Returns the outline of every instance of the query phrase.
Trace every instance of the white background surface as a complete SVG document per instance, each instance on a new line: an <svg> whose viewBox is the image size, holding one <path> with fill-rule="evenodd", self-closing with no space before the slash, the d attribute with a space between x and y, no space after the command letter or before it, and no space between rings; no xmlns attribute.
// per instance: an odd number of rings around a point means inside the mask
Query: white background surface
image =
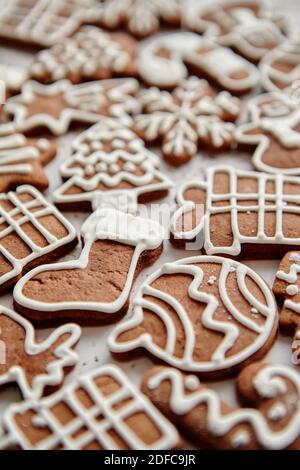
<svg viewBox="0 0 300 470"><path fill-rule="evenodd" d="M69 382L77 374L86 372L102 364L113 362L106 345L106 339L113 326L106 327L83 328L82 338L78 347L80 358L78 366L68 377L66 381ZM215 157L211 157L201 151L190 163L179 169L175 169L163 163L161 169L169 175L177 185L189 179L203 177L203 171L209 166L217 164L228 163L242 169L251 169L250 155L240 153ZM59 164L69 156L72 134L60 140L59 152L56 159L45 169L50 181L50 188L46 194L51 201L51 192L60 185ZM0 45L0 64L6 64L27 66L31 61L34 54L28 49L14 49ZM164 262L178 259L188 256L194 256L198 253L194 251L190 253L172 248L168 241L165 241L164 252L154 266L143 272L139 277L134 287L133 294L147 275L160 267ZM266 361L291 364L291 339L280 336L272 349L266 357ZM143 374L153 363L147 359L140 359L121 364L122 368L135 383L139 384ZM255 261L245 263L257 271L272 286L279 261L269 261ZM269 3L278 11L290 12L299 24L300 16L300 0L274 0ZM234 383L233 379L212 384L229 403L235 404ZM0 423L3 412L9 403L20 400L19 392L12 387L0 392ZM65 214L78 229L88 214L79 213ZM0 303L12 308L12 295L7 295L0 298ZM46 337L50 330L38 331L38 338ZM81 251L79 246L67 258L73 258ZM174 198L174 190L168 200L172 202Z"/></svg>

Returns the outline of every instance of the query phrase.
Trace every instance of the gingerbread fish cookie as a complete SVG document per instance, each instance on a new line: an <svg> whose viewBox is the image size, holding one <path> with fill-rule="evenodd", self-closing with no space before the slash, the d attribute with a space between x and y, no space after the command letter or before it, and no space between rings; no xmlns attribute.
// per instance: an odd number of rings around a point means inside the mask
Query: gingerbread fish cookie
<svg viewBox="0 0 300 470"><path fill-rule="evenodd" d="M43 83L49 83L64 79L68 79L74 83L93 80L108 79L114 76L137 76L136 62L137 44L135 40L127 34L117 33L108 33L96 27L86 26L80 29L77 33L70 38L66 38L48 49L41 51L35 59L29 70L29 74L31 78Z"/></svg>
<svg viewBox="0 0 300 470"><path fill-rule="evenodd" d="M180 437L176 429L158 410L129 380L119 367L107 365L79 377L59 392L39 401L29 400L10 406L4 414L4 425L7 436L3 441L2 448L16 447L25 450L161 450L178 448L181 443Z"/></svg>
<svg viewBox="0 0 300 470"><path fill-rule="evenodd" d="M194 2L192 8L187 8L184 21L186 26L191 30L200 33L205 33L205 36L222 45L231 47L236 50L242 55L251 61L258 62L268 51L273 49L283 42L289 37L293 35L295 29L291 19L286 15L266 9L266 1L258 0L208 0L210 1L200 3Z"/></svg>
<svg viewBox="0 0 300 470"><path fill-rule="evenodd" d="M254 98L248 102L247 109L250 122L237 128L236 134L236 138L241 146L251 149L255 149L252 159L253 164L257 170L272 173L291 175L300 175L300 109L298 104L293 102L289 97L279 93L268 93Z"/></svg>
<svg viewBox="0 0 300 470"><path fill-rule="evenodd" d="M246 93L255 87L258 83L260 78L257 68L251 63L228 48L219 45L197 34L189 32L179 32L177 33L168 33L164 35L159 35L152 39L148 40L141 44L138 55L138 66L139 74L148 85L158 86L160 88L172 88L181 84L182 80L186 79L189 72L202 78L207 77L210 82L214 82L217 86L230 92L236 94Z"/></svg>
<svg viewBox="0 0 300 470"><path fill-rule="evenodd" d="M167 162L176 167L189 161L197 152L199 148L207 148L212 151L221 151L232 147L235 143L235 123L240 113L241 104L239 99L224 91L216 94L207 82L195 77L189 77L171 93L154 88L143 91L140 99L143 112L135 117L135 126L140 136L147 142L161 141L162 153Z"/></svg>
<svg viewBox="0 0 300 470"><path fill-rule="evenodd" d="M73 143L72 149L73 153L61 167L61 175L66 182L54 192L54 200L57 206L64 210L88 210L95 209L100 206L112 206L130 212L136 212L138 202L146 202L166 196L172 184L168 177L159 171L159 158L145 147L144 143L131 128L124 125L118 119L105 119L80 135Z"/></svg>
<svg viewBox="0 0 300 470"><path fill-rule="evenodd" d="M264 355L271 347L276 337L278 322L276 303L271 291L263 279L248 267L232 260L219 257L202 256L188 258L165 264L144 282L133 300L133 313L129 318L116 326L108 340L110 351L119 358L126 358L132 354L136 355L137 351L144 351L154 358L185 371L194 372L208 378L221 378L232 374L250 362Z"/></svg>
<svg viewBox="0 0 300 470"><path fill-rule="evenodd" d="M77 364L78 357L73 349L79 340L81 335L80 327L74 324L67 324L55 330L47 339L42 342L37 342L35 338L35 331L31 324L25 319L13 311L0 305L0 387L12 383L16 383L20 390L24 399L39 399L47 390L47 389L60 386L64 379L65 369L69 369Z"/></svg>
<svg viewBox="0 0 300 470"><path fill-rule="evenodd" d="M82 235L84 243L83 250L78 260L70 261L41 266L31 271L20 280L14 289L14 302L17 310L38 325L46 326L61 323L68 319L84 325L103 324L112 322L124 315L128 309L129 297L135 279L141 270L155 261L161 253L164 236L164 230L160 224L150 219L146 219L112 209L99 209L87 219L82 228Z"/></svg>
<svg viewBox="0 0 300 470"><path fill-rule="evenodd" d="M4 293L29 269L47 261L53 261L66 253L77 244L77 233L73 227L54 206L47 201L38 190L28 185L18 186L15 192L0 193L0 259L1 263L0 276L0 293Z"/></svg>
<svg viewBox="0 0 300 470"><path fill-rule="evenodd" d="M240 374L236 381L236 387L240 400L245 406L230 406L223 401L216 391L202 384L195 375L185 375L176 369L164 367L157 367L147 372L143 379L142 390L159 410L175 423L177 427L200 447L219 450L300 450L300 412L299 408L300 390L300 380L299 373L291 367L277 364L271 365L260 363L255 363L245 368Z"/></svg>
<svg viewBox="0 0 300 470"><path fill-rule="evenodd" d="M299 210L300 178L278 174L274 175L265 173L239 170L227 165L222 165L209 168L206 173L206 181L191 181L182 185L177 194L178 209L172 217L170 226L171 234L171 240L176 244L184 245L195 240L198 245L194 245L192 249L202 249L201 241L204 237L204 250L209 256L213 254L252 259L269 258L278 258L291 249L300 248L300 214Z"/></svg>

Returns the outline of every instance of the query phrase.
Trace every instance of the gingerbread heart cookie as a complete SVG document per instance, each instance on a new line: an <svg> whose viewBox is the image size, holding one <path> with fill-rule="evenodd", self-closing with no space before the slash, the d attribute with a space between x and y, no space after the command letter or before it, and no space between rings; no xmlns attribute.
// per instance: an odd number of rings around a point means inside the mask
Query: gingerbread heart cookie
<svg viewBox="0 0 300 470"><path fill-rule="evenodd" d="M80 257L76 260L41 266L31 271L20 280L14 291L14 301L16 309L25 316L29 318L37 325L46 326L63 322L67 319L86 325L109 323L123 316L127 311L130 293L135 279L141 270L155 261L161 253L164 236L164 230L160 224L150 219L146 219L121 212L114 209L99 209L88 218L82 228L82 235L85 242Z"/></svg>
<svg viewBox="0 0 300 470"><path fill-rule="evenodd" d="M240 113L240 101L225 91L216 94L207 82L191 76L172 92L161 91L157 88L151 88L141 93L142 114L135 116L135 126L140 136L147 142L161 141L163 156L171 165L178 166L188 162L197 152L198 148L207 148L212 151L221 151L232 147L235 143L235 123Z"/></svg>
<svg viewBox="0 0 300 470"><path fill-rule="evenodd" d="M133 300L133 314L114 329L108 340L110 351L119 358L126 357L143 349L154 358L185 371L192 371L206 378L220 378L230 375L240 369L246 364L264 355L275 341L278 323L276 303L271 291L263 279L248 267L235 261L219 257L199 256L165 264L145 281Z"/></svg>
<svg viewBox="0 0 300 470"><path fill-rule="evenodd" d="M16 192L0 193L0 259L1 263L0 276L0 292L4 293L28 270L46 261L53 261L66 253L75 246L78 241L76 231L70 223L63 217L61 213L44 198L40 192L31 186L26 185L17 187Z"/></svg>
<svg viewBox="0 0 300 470"><path fill-rule="evenodd" d="M142 390L151 400L155 406L172 421L185 434L194 441L196 445L206 449L229 450L300 450L300 417L299 404L300 380L298 372L291 367L280 365L271 365L260 363L255 363L245 368L240 374L236 381L236 387L240 400L248 407L230 406L223 402L216 391L200 383L199 379L192 375L185 375L176 369L164 367L157 367L147 372L143 379Z"/></svg>
<svg viewBox="0 0 300 470"><path fill-rule="evenodd" d="M57 206L65 210L88 210L95 209L100 206L112 206L125 211L136 212L138 202L146 202L166 196L173 183L159 169L159 158L147 149L142 141L131 128L126 126L116 119L105 119L80 135L73 143L73 154L61 167L61 175L66 182L54 192L54 200Z"/></svg>
<svg viewBox="0 0 300 470"><path fill-rule="evenodd" d="M24 399L31 399L35 400L41 397L50 386L51 388L60 386L64 378L64 370L72 367L76 365L78 359L77 355L73 349L79 340L81 333L80 327L76 325L68 324L61 327L53 332L47 339L42 342L37 342L35 338L35 332L31 324L18 314L0 305L0 387L12 383L16 383L20 389Z"/></svg>
<svg viewBox="0 0 300 470"><path fill-rule="evenodd" d="M209 255L216 254L242 258L255 259L278 258L289 250L300 246L300 215L299 210L300 178L295 177L239 170L227 165L210 167L206 173L206 181L191 181L184 184L178 191L177 200L179 207L173 216L170 225L171 241L177 244L184 245L188 242L196 240L197 245L193 245L192 249L201 249L204 237L204 250Z"/></svg>

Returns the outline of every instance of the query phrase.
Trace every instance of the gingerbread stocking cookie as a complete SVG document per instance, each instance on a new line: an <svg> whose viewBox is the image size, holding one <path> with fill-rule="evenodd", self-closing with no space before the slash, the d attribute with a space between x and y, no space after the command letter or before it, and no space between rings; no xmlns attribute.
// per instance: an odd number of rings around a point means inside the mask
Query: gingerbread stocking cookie
<svg viewBox="0 0 300 470"><path fill-rule="evenodd" d="M157 367L147 372L143 379L142 390L159 410L174 422L176 426L199 446L205 449L230 450L300 450L300 413L299 409L300 389L300 380L298 372L291 367L280 365L269 365L261 363L255 363L245 368L240 374L236 381L236 388L240 399L248 407L230 406L223 402L216 391L201 384L198 378L192 375L185 375L176 369L164 367Z"/></svg>
<svg viewBox="0 0 300 470"><path fill-rule="evenodd" d="M51 388L60 386L64 379L64 369L69 369L76 365L78 357L73 349L79 340L81 333L79 326L70 324L61 327L53 332L47 339L42 342L36 342L34 329L30 323L18 314L0 305L0 386L15 382L19 387L24 399L38 399L43 395L47 388Z"/></svg>
<svg viewBox="0 0 300 470"><path fill-rule="evenodd" d="M161 253L164 236L164 231L161 225L150 219L145 219L112 209L99 209L88 218L82 228L82 233L84 244L80 258L76 260L41 266L31 271L20 280L14 291L14 300L16 309L35 323L42 326L64 322L68 318L84 325L100 324L112 322L124 315L127 311L130 293L135 279L141 270L155 261Z"/></svg>
<svg viewBox="0 0 300 470"><path fill-rule="evenodd" d="M165 265L146 280L133 300L133 315L115 327L109 338L109 350L119 358L125 358L134 352L144 350L153 357L185 371L192 371L206 378L220 378L230 375L240 369L246 364L264 355L275 341L278 323L276 303L271 291L263 279L248 267L235 261L219 257L200 256L176 261Z"/></svg>

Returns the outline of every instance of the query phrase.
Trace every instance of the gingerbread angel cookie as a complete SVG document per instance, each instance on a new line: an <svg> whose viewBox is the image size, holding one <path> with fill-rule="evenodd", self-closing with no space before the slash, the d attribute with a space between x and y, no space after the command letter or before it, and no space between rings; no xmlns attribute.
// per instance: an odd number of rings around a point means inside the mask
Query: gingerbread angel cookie
<svg viewBox="0 0 300 470"><path fill-rule="evenodd" d="M40 52L31 66L29 72L31 78L44 83L50 83L62 79L68 79L74 83L92 80L108 79L114 76L137 76L136 63L136 59L137 43L132 37L126 34L118 33L108 33L96 27L86 26L80 29L75 35L70 38L66 38L50 48Z"/></svg>
<svg viewBox="0 0 300 470"><path fill-rule="evenodd" d="M189 32L180 32L176 33L168 33L164 35L159 35L152 39L145 41L141 44L138 55L138 70L140 75L147 84L157 86L160 88L172 88L181 84L182 80L186 79L189 72L201 77L207 77L210 82L212 81L219 87L236 94L241 94L249 91L257 85L260 77L257 68L245 59L228 48L220 46L197 34Z"/></svg>
<svg viewBox="0 0 300 470"><path fill-rule="evenodd" d="M166 264L146 280L133 300L133 315L115 327L109 338L109 349L118 358L126 357L140 350L144 350L153 357L185 371L192 371L206 378L220 378L230 375L240 369L246 364L264 355L270 348L276 337L278 321L276 303L271 291L263 279L248 267L235 261L219 257L202 256L180 260Z"/></svg>
<svg viewBox="0 0 300 470"><path fill-rule="evenodd" d="M73 227L62 215L58 210L47 201L38 190L28 185L18 186L15 192L1 193L0 198L0 281L0 293L4 293L28 270L44 262L50 262L65 254L77 244L77 233Z"/></svg>
<svg viewBox="0 0 300 470"><path fill-rule="evenodd" d="M229 46L236 50L242 55L251 61L258 62L269 50L273 49L283 42L294 33L294 27L290 18L283 14L271 11L266 8L266 2L261 0L210 0L203 3L194 2L192 8L187 8L184 21L186 26L191 30L201 33L205 33L205 36L224 46Z"/></svg>
<svg viewBox="0 0 300 470"><path fill-rule="evenodd" d="M145 147L144 143L131 128L124 125L117 119L105 119L80 135L73 143L73 154L61 167L61 175L66 182L54 192L54 200L57 206L65 210L89 210L102 206L112 206L130 212L136 212L137 202L146 202L166 196L172 183L159 169L159 158Z"/></svg>
<svg viewBox="0 0 300 470"><path fill-rule="evenodd" d="M138 111L138 105L134 96L138 90L139 85L135 79L118 79L94 81L74 86L69 80L61 80L51 85L43 85L34 81L29 81L23 86L21 94L8 100L4 107L4 111L12 116L12 122L0 126L0 136L15 132L36 132L45 129L55 135L62 135L66 133L72 123L83 123L92 124L108 116L117 117L126 121L127 113L132 113Z"/></svg>
<svg viewBox="0 0 300 470"><path fill-rule="evenodd" d="M257 170L273 173L292 175L300 175L300 109L298 104L291 101L288 96L278 93L268 93L254 98L249 102L247 110L250 118L250 122L237 128L236 134L236 138L242 147L255 149L252 159L253 164Z"/></svg>
<svg viewBox="0 0 300 470"><path fill-rule="evenodd" d="M80 327L74 324L67 324L54 331L47 339L42 342L37 342L35 338L35 331L31 324L26 320L15 312L0 305L0 386L12 383L16 383L20 390L24 399L39 399L49 388L59 387L64 379L65 369L69 369L76 365L78 359L77 355L73 349L79 340L81 333Z"/></svg>
<svg viewBox="0 0 300 470"><path fill-rule="evenodd" d="M196 154L199 147L207 148L213 151L221 151L232 147L235 142L235 123L240 113L240 101L225 91L216 94L207 82L194 77L190 77L182 82L172 93L161 91L157 88L151 88L141 93L140 99L143 113L136 116L135 123L138 134L147 142L153 142L158 140L162 141L162 151L165 159L172 165L177 166L186 163Z"/></svg>
<svg viewBox="0 0 300 470"><path fill-rule="evenodd" d="M1 448L6 448L14 445L23 450L161 450L178 448L181 443L181 439L175 427L152 405L151 401L134 386L120 368L113 365L106 365L79 377L59 392L39 401L29 399L21 403L10 406L4 415L4 426L8 437Z"/></svg>
<svg viewBox="0 0 300 470"><path fill-rule="evenodd" d="M200 181L191 181L184 184L178 191L177 200L179 207L173 216L170 224L171 240L176 244L184 245L188 242L196 240L197 244L192 249L203 248L200 244L204 237L204 251L210 255L216 254L249 259L272 258L278 258L289 250L300 246L300 214L299 210L300 178L295 177L239 170L226 165L208 168L206 182Z"/></svg>
<svg viewBox="0 0 300 470"><path fill-rule="evenodd" d="M176 369L164 367L157 367L147 372L143 379L142 390L151 400L155 406L172 421L185 434L199 446L205 449L230 450L300 450L300 412L299 408L300 392L300 380L299 373L291 367L282 365L271 365L260 363L255 363L245 368L240 374L236 381L236 389L241 401L245 406L230 406L223 402L216 391L201 384L198 378L193 375L185 375Z"/></svg>
<svg viewBox="0 0 300 470"><path fill-rule="evenodd" d="M82 234L84 245L80 258L76 260L41 266L31 271L20 280L14 291L14 301L16 309L38 325L46 326L61 323L68 319L84 325L102 324L114 321L126 313L128 306L130 293L135 279L141 270L155 261L161 253L164 236L164 230L160 224L150 219L146 219L121 212L114 209L99 209L87 219L82 228Z"/></svg>

